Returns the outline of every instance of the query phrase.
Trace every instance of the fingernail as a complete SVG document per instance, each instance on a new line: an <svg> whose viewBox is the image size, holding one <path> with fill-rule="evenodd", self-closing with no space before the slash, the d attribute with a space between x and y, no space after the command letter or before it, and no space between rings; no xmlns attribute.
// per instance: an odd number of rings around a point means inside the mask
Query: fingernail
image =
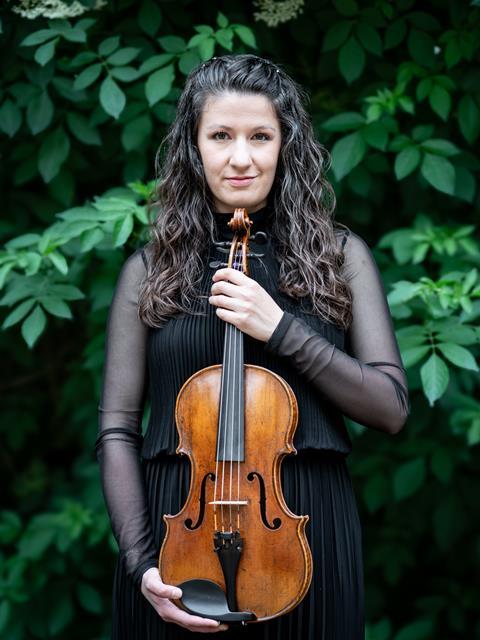
<svg viewBox="0 0 480 640"><path fill-rule="evenodd" d="M178 599L182 597L182 591L179 589L173 589L172 592L172 598Z"/></svg>

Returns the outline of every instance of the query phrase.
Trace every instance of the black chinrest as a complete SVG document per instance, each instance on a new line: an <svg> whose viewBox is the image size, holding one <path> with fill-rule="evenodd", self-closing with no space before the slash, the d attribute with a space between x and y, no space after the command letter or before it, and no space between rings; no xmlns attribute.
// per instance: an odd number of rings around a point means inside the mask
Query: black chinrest
<svg viewBox="0 0 480 640"><path fill-rule="evenodd" d="M212 581L204 579L194 579L183 582L177 586L183 591L180 601L187 612L205 618L210 618L222 622L244 622L256 620L256 616L252 612L246 611L230 611L228 607L226 595L220 586Z"/></svg>

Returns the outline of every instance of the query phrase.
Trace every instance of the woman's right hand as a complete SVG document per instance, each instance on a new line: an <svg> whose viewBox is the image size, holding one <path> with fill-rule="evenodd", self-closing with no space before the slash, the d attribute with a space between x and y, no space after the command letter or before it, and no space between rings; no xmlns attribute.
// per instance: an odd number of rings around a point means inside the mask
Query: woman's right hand
<svg viewBox="0 0 480 640"><path fill-rule="evenodd" d="M208 633L227 630L228 626L211 619L202 618L198 616L191 615L176 606L171 600L177 599L181 597L182 593L180 589L176 587L164 584L160 577L158 569L152 567L145 572L142 577L141 590L143 594L163 620L170 623L174 623L193 632Z"/></svg>

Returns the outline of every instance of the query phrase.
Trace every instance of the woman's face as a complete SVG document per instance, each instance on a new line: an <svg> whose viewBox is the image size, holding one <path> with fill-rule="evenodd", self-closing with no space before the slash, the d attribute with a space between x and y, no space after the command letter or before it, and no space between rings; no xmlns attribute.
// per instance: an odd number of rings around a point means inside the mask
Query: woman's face
<svg viewBox="0 0 480 640"><path fill-rule="evenodd" d="M265 206L275 175L281 143L280 125L272 104L265 96L258 94L225 93L220 96L210 96L206 101L199 121L197 143L204 169L206 180L214 198L215 209L219 212L231 212L238 207L246 208L248 212L254 212Z"/></svg>

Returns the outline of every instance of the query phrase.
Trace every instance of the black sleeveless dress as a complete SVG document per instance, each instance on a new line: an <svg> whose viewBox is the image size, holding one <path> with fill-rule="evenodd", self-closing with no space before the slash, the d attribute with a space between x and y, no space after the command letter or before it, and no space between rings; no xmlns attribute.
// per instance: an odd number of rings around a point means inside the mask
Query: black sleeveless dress
<svg viewBox="0 0 480 640"><path fill-rule="evenodd" d="M341 413L302 378L288 363L270 353L267 345L244 335L245 362L265 367L281 375L292 387L299 404L299 420L294 442L299 454L283 460L282 483L286 501L293 513L310 515L306 531L313 557L313 581L303 602L289 614L267 623L252 624L240 629L232 627L225 633L227 637L269 640L364 640L364 596L361 528L346 461L351 445ZM163 513L178 513L186 498L189 486L189 462L174 455L178 440L174 420L175 398L184 381L199 369L222 361L225 324L216 316L214 307L206 302L197 304L207 312L204 316L182 315L173 318L161 329L147 329L146 357L148 362L148 384L151 412L141 451L141 467L156 555L164 534ZM164 622L144 597L120 558L117 565L113 591L112 636L115 640L191 639L192 634L176 625ZM276 285L278 266L273 256L270 234L270 212L266 209L250 215L254 221L253 233L264 231L266 238L259 233L250 244L251 252L262 255L250 259L250 277L258 281L284 310L301 318L338 348L345 350L345 335L341 329L304 312L301 305L279 292ZM202 290L208 297L217 261L226 261L226 255L213 244L206 259ZM230 215L216 214L217 238L229 241L232 235L227 225ZM107 414L105 397L99 411ZM147 263L147 253L141 249L142 260ZM113 523L114 507L108 506ZM216 634L201 634L210 637L221 637Z"/></svg>

